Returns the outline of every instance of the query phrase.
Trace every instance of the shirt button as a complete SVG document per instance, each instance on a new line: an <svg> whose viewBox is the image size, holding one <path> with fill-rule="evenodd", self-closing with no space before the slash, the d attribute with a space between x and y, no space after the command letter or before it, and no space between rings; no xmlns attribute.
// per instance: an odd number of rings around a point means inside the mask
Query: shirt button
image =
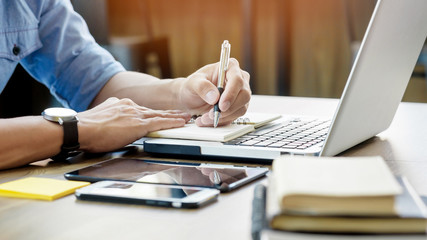
<svg viewBox="0 0 427 240"><path fill-rule="evenodd" d="M12 50L13 53L16 57L20 52L20 48L18 46L14 46Z"/></svg>

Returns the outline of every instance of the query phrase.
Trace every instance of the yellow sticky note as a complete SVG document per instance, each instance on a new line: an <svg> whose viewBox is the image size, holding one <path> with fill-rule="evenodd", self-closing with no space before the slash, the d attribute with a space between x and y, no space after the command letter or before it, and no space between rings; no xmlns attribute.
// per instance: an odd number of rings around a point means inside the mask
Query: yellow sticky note
<svg viewBox="0 0 427 240"><path fill-rule="evenodd" d="M75 181L59 180L55 179L34 177L31 177L0 184L0 196L12 197L37 199L44 200L53 200L73 193L77 189L86 186L90 184L89 182Z"/></svg>

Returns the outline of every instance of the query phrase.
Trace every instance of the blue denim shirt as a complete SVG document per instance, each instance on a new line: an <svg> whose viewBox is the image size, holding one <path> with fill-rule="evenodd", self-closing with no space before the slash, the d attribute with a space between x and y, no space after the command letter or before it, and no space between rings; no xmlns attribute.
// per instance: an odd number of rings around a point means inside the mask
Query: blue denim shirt
<svg viewBox="0 0 427 240"><path fill-rule="evenodd" d="M65 106L80 111L86 110L96 95L110 78L117 73L124 70L121 64L114 60L111 54L98 45L90 34L85 22L72 8L70 1L66 0L0 0L0 93L4 89L18 62L37 80L49 88L51 93Z"/></svg>

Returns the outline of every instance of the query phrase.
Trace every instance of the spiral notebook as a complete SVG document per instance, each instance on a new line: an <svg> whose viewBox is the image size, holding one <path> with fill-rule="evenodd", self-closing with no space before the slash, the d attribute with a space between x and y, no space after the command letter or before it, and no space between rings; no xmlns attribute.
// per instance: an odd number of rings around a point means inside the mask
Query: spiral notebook
<svg viewBox="0 0 427 240"><path fill-rule="evenodd" d="M194 123L189 123L184 126L185 127L161 130L149 133L146 137L157 138L188 139L189 140L200 140L221 142L225 142L241 136L250 132L261 126L262 126L281 117L281 114L248 113L243 116L237 119L232 124L225 126L221 126L216 128L210 127L199 127Z"/></svg>
<svg viewBox="0 0 427 240"><path fill-rule="evenodd" d="M277 119L281 118L280 114L260 113L254 112L250 112L252 113L248 113L241 117L237 119L233 122L235 124L252 125L255 127L253 128L258 128L264 125Z"/></svg>

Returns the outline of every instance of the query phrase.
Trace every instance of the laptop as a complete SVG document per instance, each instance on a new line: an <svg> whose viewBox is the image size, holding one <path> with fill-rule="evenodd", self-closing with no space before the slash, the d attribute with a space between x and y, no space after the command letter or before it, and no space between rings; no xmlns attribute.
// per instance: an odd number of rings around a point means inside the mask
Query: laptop
<svg viewBox="0 0 427 240"><path fill-rule="evenodd" d="M134 143L144 145L144 151L149 153L164 154L175 156L183 155L210 158L219 158L252 160L259 163L267 163L281 155L288 154L323 156L334 156L372 137L388 128L394 117L427 36L427 0L378 0L366 32L335 113L331 120L325 119L286 118L279 123L272 123L246 135L229 142L216 142L187 140L143 138Z"/></svg>

